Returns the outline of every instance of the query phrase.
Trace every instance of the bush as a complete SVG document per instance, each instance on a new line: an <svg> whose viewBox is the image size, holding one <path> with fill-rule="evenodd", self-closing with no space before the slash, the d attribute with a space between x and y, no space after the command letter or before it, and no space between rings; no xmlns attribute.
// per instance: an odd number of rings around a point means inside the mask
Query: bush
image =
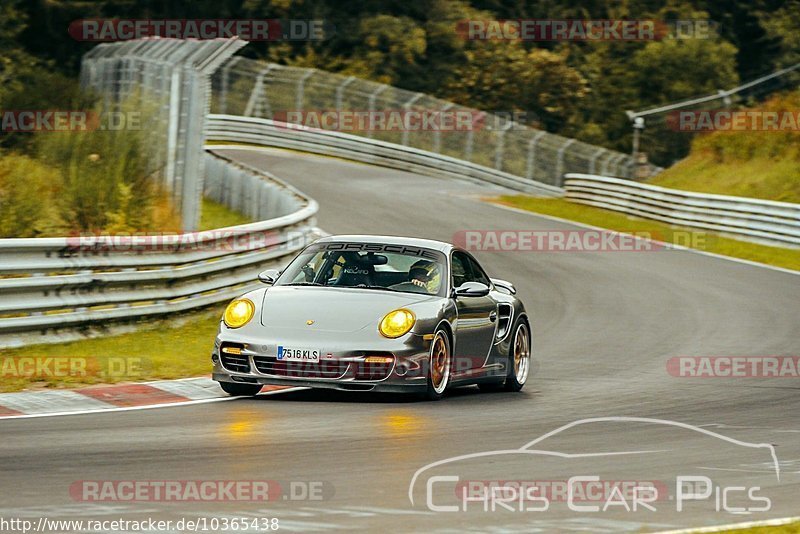
<svg viewBox="0 0 800 534"><path fill-rule="evenodd" d="M66 229L56 207L56 200L61 192L62 182L60 172L26 156L17 154L9 154L0 159L0 237L38 237L57 234Z"/></svg>
<svg viewBox="0 0 800 534"><path fill-rule="evenodd" d="M169 195L157 182L149 163L149 154L152 149L147 127L143 126L141 130L102 130L43 132L31 134L34 159L18 153L9 153L0 159L0 237L40 237L92 232L107 232L180 231L180 218L171 204Z"/></svg>

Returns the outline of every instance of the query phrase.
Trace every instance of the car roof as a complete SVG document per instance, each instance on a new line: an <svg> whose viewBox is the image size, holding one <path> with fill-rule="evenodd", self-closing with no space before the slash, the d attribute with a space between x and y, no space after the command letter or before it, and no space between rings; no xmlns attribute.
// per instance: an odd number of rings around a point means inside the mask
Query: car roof
<svg viewBox="0 0 800 534"><path fill-rule="evenodd" d="M452 244L440 241L427 239L397 236L365 235L333 235L322 238L316 241L320 243L335 242L347 242L374 243L411 246L436 250L448 254L454 247Z"/></svg>

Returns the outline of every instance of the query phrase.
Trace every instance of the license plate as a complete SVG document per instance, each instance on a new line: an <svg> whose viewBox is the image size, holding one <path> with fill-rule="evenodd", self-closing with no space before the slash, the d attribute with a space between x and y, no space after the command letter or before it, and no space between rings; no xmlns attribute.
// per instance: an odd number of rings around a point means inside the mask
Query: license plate
<svg viewBox="0 0 800 534"><path fill-rule="evenodd" d="M277 360L281 361L317 363L320 359L320 350L298 348L282 346L277 346Z"/></svg>

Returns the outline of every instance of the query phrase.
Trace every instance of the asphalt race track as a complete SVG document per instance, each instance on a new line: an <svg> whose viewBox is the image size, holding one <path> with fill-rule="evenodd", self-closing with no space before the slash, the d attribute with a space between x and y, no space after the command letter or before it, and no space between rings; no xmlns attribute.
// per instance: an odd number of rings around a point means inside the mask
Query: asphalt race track
<svg viewBox="0 0 800 534"><path fill-rule="evenodd" d="M282 531L364 530L461 532L652 531L793 516L800 512L800 389L797 378L676 378L666 371L669 357L800 355L800 276L686 251L672 251L583 253L475 252L492 276L514 281L533 319L535 371L522 393L483 394L473 387L453 391L441 402L421 402L396 396L306 391L200 405L106 414L0 421L0 483L3 493L0 516L70 518L277 517ZM573 225L497 207L479 200L503 191L472 183L435 179L387 169L288 152L231 150L225 154L270 171L320 201L319 226L327 232L407 235L446 240L464 229L563 230ZM518 505L485 511L480 504L470 502L467 511L432 511L425 502L453 504L455 486L438 478L429 496L425 486L432 472L465 480L525 480L564 481L575 475L595 475L606 481L654 481L669 489L670 496L632 512L615 505L604 511L572 511L563 499L553 499L546 511L532 511ZM80 480L272 480L297 490L268 503L80 502L69 496L70 485ZM432 462L480 452L516 449L570 422L603 417L651 418L666 421L606 420L576 425L543 440L537 447L564 455L502 454L439 466L418 476L409 501L409 485L417 471ZM674 493L677 475L709 476L715 485L712 497L686 503L679 514ZM742 502L741 491L722 504L714 500L728 487L762 488L755 493L770 499L770 511L748 511L764 501ZM774 444L781 479L766 448L747 447L737 442ZM321 488L320 499L303 499L303 487Z"/></svg>

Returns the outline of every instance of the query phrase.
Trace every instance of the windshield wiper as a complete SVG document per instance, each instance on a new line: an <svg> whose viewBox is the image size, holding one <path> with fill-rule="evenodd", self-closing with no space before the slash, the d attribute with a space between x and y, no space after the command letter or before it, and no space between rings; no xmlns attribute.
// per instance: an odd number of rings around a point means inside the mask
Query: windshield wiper
<svg viewBox="0 0 800 534"><path fill-rule="evenodd" d="M343 287L347 287L361 289L365 289L382 290L394 292L402 292L395 289L392 289L388 287L376 285L358 285L356 286L340 286Z"/></svg>
<svg viewBox="0 0 800 534"><path fill-rule="evenodd" d="M317 282L298 282L294 283L280 284L283 286L321 286L325 285Z"/></svg>

